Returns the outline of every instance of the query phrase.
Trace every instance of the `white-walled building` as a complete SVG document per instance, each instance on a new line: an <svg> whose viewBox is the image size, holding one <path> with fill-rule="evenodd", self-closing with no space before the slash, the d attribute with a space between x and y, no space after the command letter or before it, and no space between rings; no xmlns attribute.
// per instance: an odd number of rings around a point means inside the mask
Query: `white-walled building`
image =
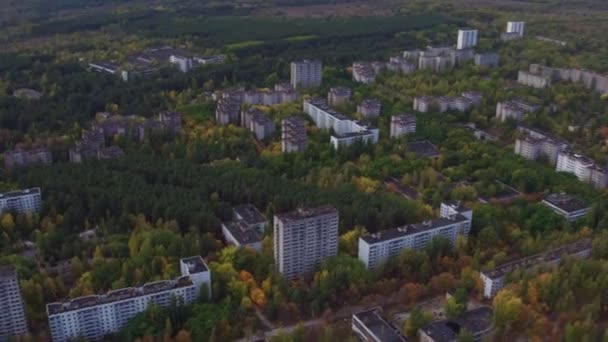
<svg viewBox="0 0 608 342"><path fill-rule="evenodd" d="M556 167L556 171L561 172L565 172L573 174L582 182L588 182L590 178L591 174L591 169L595 164L593 160L582 155L574 153L575 152L565 150L559 153Z"/></svg>
<svg viewBox="0 0 608 342"><path fill-rule="evenodd" d="M20 190L3 193L0 193L0 213L7 211L13 211L19 213L25 213L29 212L34 213L38 213L41 208L41 188L32 188L30 189Z"/></svg>
<svg viewBox="0 0 608 342"><path fill-rule="evenodd" d="M209 296L211 293L211 275L208 267L200 256L180 259L180 269L182 276L174 280L167 280L148 283L136 288L132 287L111 291L104 295L93 295L76 298L68 301L47 304L47 312L52 340L54 342L61 342L81 338L92 341L101 339L106 335L118 331L132 318L137 314L144 311L152 303L162 307L168 307L174 297L181 297L186 304L191 304L198 300L203 284L207 287Z"/></svg>
<svg viewBox="0 0 608 342"><path fill-rule="evenodd" d="M379 130L366 122L351 120L343 114L334 110L327 106L326 102L321 99L304 100L303 107L303 111L311 116L317 127L321 129L328 130L333 129L335 134L331 136L330 141L334 148L338 149L341 147L350 145L358 141L374 144L378 142L379 136Z"/></svg>
<svg viewBox="0 0 608 342"><path fill-rule="evenodd" d="M414 133L416 132L416 116L408 114L402 114L400 115L394 115L391 117L390 134L390 138L398 138L404 135Z"/></svg>
<svg viewBox="0 0 608 342"><path fill-rule="evenodd" d="M541 157L547 158L552 165L556 165L559 153L567 148L568 146L566 142L560 139L555 138L548 134L538 129L536 129L523 125L518 126L518 130L522 135L516 139L515 146L515 153L529 160L536 160Z"/></svg>
<svg viewBox="0 0 608 342"><path fill-rule="evenodd" d="M518 83L535 88L540 89L548 88L551 84L551 77L543 75L536 74L526 71L520 70L518 74Z"/></svg>
<svg viewBox="0 0 608 342"><path fill-rule="evenodd" d="M525 27L525 22L519 21L508 21L507 26L506 33L515 33L521 37L524 35Z"/></svg>
<svg viewBox="0 0 608 342"><path fill-rule="evenodd" d="M0 341L6 341L14 337L21 336L27 333L28 331L23 300L20 291L19 282L16 270L13 266L0 266Z"/></svg>
<svg viewBox="0 0 608 342"><path fill-rule="evenodd" d="M337 255L339 219L338 211L334 207L325 206L314 208L301 208L292 212L275 215L274 220L274 254L277 271L289 279L313 273L324 259Z"/></svg>
<svg viewBox="0 0 608 342"><path fill-rule="evenodd" d="M380 232L361 237L359 240L358 253L359 260L363 262L367 268L374 268L391 258L396 256L406 249L411 249L418 250L424 248L434 237L442 237L447 239L455 245L458 235L468 236L472 222L472 211L461 206L460 203L442 203L440 218L426 221Z"/></svg>
<svg viewBox="0 0 608 342"><path fill-rule="evenodd" d="M193 60L192 58L180 55L171 55L169 59L169 63L176 65L180 71L185 73L191 70L193 66Z"/></svg>
<svg viewBox="0 0 608 342"><path fill-rule="evenodd" d="M376 117L380 115L382 106L380 101L372 99L364 99L357 107L357 112L364 116L365 117Z"/></svg>
<svg viewBox="0 0 608 342"><path fill-rule="evenodd" d="M321 85L322 81L322 64L320 61L306 60L291 63L291 83L294 88L300 88L317 87Z"/></svg>
<svg viewBox="0 0 608 342"><path fill-rule="evenodd" d="M464 49L474 47L477 45L478 37L478 30L470 29L459 29L458 34L457 49Z"/></svg>
<svg viewBox="0 0 608 342"><path fill-rule="evenodd" d="M519 99L514 99L506 101L497 103L496 112L496 116L499 120L499 121L503 122L510 118L520 122L526 114L534 112L540 109L541 105L529 103Z"/></svg>

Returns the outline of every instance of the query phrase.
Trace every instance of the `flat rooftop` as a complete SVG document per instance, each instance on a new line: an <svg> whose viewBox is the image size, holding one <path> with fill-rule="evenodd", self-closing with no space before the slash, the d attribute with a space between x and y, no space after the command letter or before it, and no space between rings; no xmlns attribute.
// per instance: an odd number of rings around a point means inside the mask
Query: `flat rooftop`
<svg viewBox="0 0 608 342"><path fill-rule="evenodd" d="M567 244L547 251L543 253L538 254L506 263L488 271L482 271L481 273L492 279L498 279L517 269L526 269L543 263L552 262L560 260L563 255L574 255L588 250L590 251L592 247L592 239L583 239L573 243Z"/></svg>
<svg viewBox="0 0 608 342"><path fill-rule="evenodd" d="M0 265L0 279L5 278L16 278L17 276L16 270L13 266L7 265Z"/></svg>
<svg viewBox="0 0 608 342"><path fill-rule="evenodd" d="M588 204L584 201L571 195L563 193L557 194L551 194L546 197L543 201L560 209L566 212L570 213L575 212L589 208Z"/></svg>
<svg viewBox="0 0 608 342"><path fill-rule="evenodd" d="M251 204L243 204L245 205L240 205L233 207L233 213L238 216L248 224L252 225L255 224L264 223L268 221L255 206Z"/></svg>
<svg viewBox="0 0 608 342"><path fill-rule="evenodd" d="M40 195L41 193L41 189L37 187L36 188L32 188L28 189L11 191L10 192L0 193L0 200L3 199L7 199L14 198L27 195L36 194Z"/></svg>
<svg viewBox="0 0 608 342"><path fill-rule="evenodd" d="M440 153L436 146L427 140L423 140L425 141L409 142L407 145L407 150L412 153L419 157L439 157Z"/></svg>
<svg viewBox="0 0 608 342"><path fill-rule="evenodd" d="M286 222L305 219L312 218L318 216L329 215L333 214L338 215L338 212L336 208L329 206L319 206L321 207L307 208L300 208L296 210L289 212L275 215L280 220Z"/></svg>
<svg viewBox="0 0 608 342"><path fill-rule="evenodd" d="M440 218L429 220L419 223L405 225L401 227L390 229L361 237L366 242L369 244L373 244L390 240L416 234L457 223L468 221L466 217L460 214L457 214L450 218Z"/></svg>
<svg viewBox="0 0 608 342"><path fill-rule="evenodd" d="M210 271L201 256L192 256L194 257L185 258L180 260L180 262L181 262L188 265L190 274L206 272Z"/></svg>
<svg viewBox="0 0 608 342"><path fill-rule="evenodd" d="M328 106L325 100L319 99L312 99L307 101L310 105L314 106L332 116L336 119L341 120L348 120L348 117L342 113L335 110Z"/></svg>
<svg viewBox="0 0 608 342"><path fill-rule="evenodd" d="M408 341L400 332L398 328L397 328L381 316L381 311L377 308L355 314L353 316L358 320L377 337L384 342L406 342Z"/></svg>
<svg viewBox="0 0 608 342"><path fill-rule="evenodd" d="M480 335L487 331L490 331L492 326L493 310L489 307L482 307L466 312L460 317L456 319L437 321L432 323L422 330L435 341L455 341L457 338L461 330L466 330L470 332L474 335Z"/></svg>
<svg viewBox="0 0 608 342"><path fill-rule="evenodd" d="M256 227L250 225L245 222L246 221L239 220L223 223L223 225L238 242L243 245L254 243L262 241L263 237L257 230Z"/></svg>

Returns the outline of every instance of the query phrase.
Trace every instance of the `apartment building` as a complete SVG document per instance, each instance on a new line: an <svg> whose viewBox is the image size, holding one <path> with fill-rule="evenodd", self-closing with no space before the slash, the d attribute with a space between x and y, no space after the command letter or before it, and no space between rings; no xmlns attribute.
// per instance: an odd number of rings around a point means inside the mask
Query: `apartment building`
<svg viewBox="0 0 608 342"><path fill-rule="evenodd" d="M598 92L602 94L608 93L608 77L592 71L582 69L570 68L555 68L537 64L531 64L529 70L530 73L546 76L555 81L562 81L582 83L587 88Z"/></svg>
<svg viewBox="0 0 608 342"><path fill-rule="evenodd" d="M417 69L417 65L409 61L405 58L401 57L391 57L387 65L387 69L391 71L400 73L407 74L413 73Z"/></svg>
<svg viewBox="0 0 608 342"><path fill-rule="evenodd" d="M493 52L489 52L487 53L479 53L475 54L474 61L475 61L475 65L481 67L495 67L499 65L500 59L500 55L497 53Z"/></svg>
<svg viewBox="0 0 608 342"><path fill-rule="evenodd" d="M192 57L190 57L183 55L174 54L169 57L169 63L175 65L181 72L186 73L190 71L193 67L194 65L194 61Z"/></svg>
<svg viewBox="0 0 608 342"><path fill-rule="evenodd" d="M468 236L472 222L472 210L466 209L456 202L447 202L442 204L440 212L440 218L426 221L421 223L411 224L396 228L364 236L359 239L358 254L359 259L364 263L366 267L372 269L391 258L396 256L406 249L411 249L418 250L426 247L429 242L436 237L442 237L447 239L455 245L458 235Z"/></svg>
<svg viewBox="0 0 608 342"><path fill-rule="evenodd" d="M420 52L420 56L418 60L418 69L423 70L428 70L439 73L447 71L451 69L456 65L455 60L452 54L452 50L447 50L440 48L434 48L429 50Z"/></svg>
<svg viewBox="0 0 608 342"><path fill-rule="evenodd" d="M506 33L511 33L516 34L520 37L523 37L525 28L525 22L521 21L509 21L507 24Z"/></svg>
<svg viewBox="0 0 608 342"><path fill-rule="evenodd" d="M470 29L460 29L459 31L458 29L457 49L463 49L475 47L477 45L478 37L478 30Z"/></svg>
<svg viewBox="0 0 608 342"><path fill-rule="evenodd" d="M303 61L291 62L291 83L294 89L302 88L317 87L321 85L322 81L322 64L320 61L312 60L301 60Z"/></svg>
<svg viewBox="0 0 608 342"><path fill-rule="evenodd" d="M592 247L592 239L584 239L573 243L564 245L560 247L552 249L546 252L509 262L490 270L480 272L484 288L484 297L491 298L495 296L505 285L505 276L517 270L527 270L537 266L553 266L558 265L563 256L586 258L590 256Z"/></svg>
<svg viewBox="0 0 608 342"><path fill-rule="evenodd" d="M281 134L282 146L282 152L287 153L296 152L300 152L305 150L308 142L306 128L304 120L298 117L290 117L282 120L282 130Z"/></svg>
<svg viewBox="0 0 608 342"><path fill-rule="evenodd" d="M595 162L589 158L569 150L564 150L559 153L556 166L556 171L560 172L564 172L574 174L579 180L583 182L587 182L590 180L592 167L595 166Z"/></svg>
<svg viewBox="0 0 608 342"><path fill-rule="evenodd" d="M551 84L551 78L547 76L543 75L539 75L526 71L522 71L520 70L518 74L518 83L535 88L540 89L548 88Z"/></svg>
<svg viewBox="0 0 608 342"><path fill-rule="evenodd" d="M131 319L139 313L144 311L152 303L161 307L168 307L171 303L173 297L182 298L185 304L191 304L198 300L203 285L211 292L211 275L208 267L200 256L180 259L180 266L181 276L174 280L164 280L145 284L140 287L132 287L111 291L104 295L93 295L76 298L68 301L47 304L47 313L49 321L49 326L53 342L61 342L81 338L92 341L101 340L104 336L119 330Z"/></svg>
<svg viewBox="0 0 608 342"><path fill-rule="evenodd" d="M260 110L256 109L250 109L242 111L241 116L241 126L247 129L253 133L257 140L262 140L270 136L274 133L275 129L274 121L267 117L265 113Z"/></svg>
<svg viewBox="0 0 608 342"><path fill-rule="evenodd" d="M517 121L521 121L526 114L534 112L540 109L542 107L538 104L531 103L518 99L515 99L497 103L496 112L496 116L502 123L508 119L513 119Z"/></svg>
<svg viewBox="0 0 608 342"><path fill-rule="evenodd" d="M8 340L26 334L28 331L23 299L21 295L18 277L16 269L12 266L8 266L0 265L0 309L0 341L4 342Z"/></svg>
<svg viewBox="0 0 608 342"><path fill-rule="evenodd" d="M0 193L0 213L7 211L12 211L18 213L39 213L41 206L41 188L31 188L29 189L12 191L10 192Z"/></svg>
<svg viewBox="0 0 608 342"><path fill-rule="evenodd" d="M364 99L357 107L357 112L361 114L362 116L367 117L376 117L380 115L381 111L381 102L377 100L371 99Z"/></svg>
<svg viewBox="0 0 608 342"><path fill-rule="evenodd" d="M400 329L388 321L382 314L382 310L379 306L362 312L357 313L352 315L351 326L352 331L363 341L368 342L406 342L409 340L401 334Z"/></svg>
<svg viewBox="0 0 608 342"><path fill-rule="evenodd" d="M398 115L394 115L391 117L390 132L390 138L398 138L404 135L410 134L416 132L416 116L408 114L402 114Z"/></svg>
<svg viewBox="0 0 608 342"><path fill-rule="evenodd" d="M434 109L442 113L446 112L450 110L462 112L466 112L472 109L472 108L480 105L483 98L482 94L480 92L472 91L461 93L461 96L456 97L440 96L442 97L422 96L414 98L414 104L413 106L414 110L424 113L430 112Z"/></svg>
<svg viewBox="0 0 608 342"><path fill-rule="evenodd" d="M235 124L239 122L239 116L241 104L241 100L230 98L223 98L219 100L217 105L215 114L216 118L216 122L221 125Z"/></svg>
<svg viewBox="0 0 608 342"><path fill-rule="evenodd" d="M228 222L222 223L222 232L226 241L236 246L248 247L257 251L262 251L262 242L265 230L268 226L268 221L259 211L256 207L251 204L235 206L232 210L232 220Z"/></svg>
<svg viewBox="0 0 608 342"><path fill-rule="evenodd" d="M329 91L327 97L327 101L330 105L334 106L342 104L351 101L352 91L350 88L342 87L332 87Z"/></svg>
<svg viewBox="0 0 608 342"><path fill-rule="evenodd" d="M574 222L586 216L591 209L586 202L571 195L563 193L556 194L550 194L541 202L547 207L559 215L565 217L570 222Z"/></svg>
<svg viewBox="0 0 608 342"><path fill-rule="evenodd" d="M465 330L472 334L473 340L477 342L482 341L483 337L490 334L493 329L493 309L487 306L483 306L466 312L458 318L452 319L446 319L435 321L425 327L418 330L418 333L420 342L451 342L459 340L460 332Z"/></svg>
<svg viewBox="0 0 608 342"><path fill-rule="evenodd" d="M519 125L518 130L521 136L517 138L515 144L515 153L529 160L536 160L542 157L547 159L551 165L556 165L559 153L567 148L568 146L566 142L560 139L558 139L543 131L538 129L523 125Z"/></svg>
<svg viewBox="0 0 608 342"><path fill-rule="evenodd" d="M353 79L357 82L365 84L371 84L375 82L377 73L372 64L368 62L359 61L353 63L352 69Z"/></svg>
<svg viewBox="0 0 608 342"><path fill-rule="evenodd" d="M7 151L3 154L4 158L5 168L9 170L20 167L25 167L35 165L46 165L51 164L53 160L51 152L45 147L40 147L31 149L17 148L13 150Z"/></svg>
<svg viewBox="0 0 608 342"><path fill-rule="evenodd" d="M604 167L601 167L597 165L594 165L589 168L590 170L590 177L589 181L591 185L598 189L600 189L608 187L608 169Z"/></svg>
<svg viewBox="0 0 608 342"><path fill-rule="evenodd" d="M435 98L430 96L420 96L414 98L413 107L413 109L417 111L422 113L426 113L430 112L435 104Z"/></svg>
<svg viewBox="0 0 608 342"><path fill-rule="evenodd" d="M291 279L313 273L324 259L337 255L339 219L338 211L334 207L324 206L313 208L300 208L291 212L275 215L274 220L274 254L277 271L286 278Z"/></svg>
<svg viewBox="0 0 608 342"><path fill-rule="evenodd" d="M325 101L321 99L310 99L304 101L304 112L311 116L317 127L326 130L333 129L335 134L330 137L330 142L335 149L342 147L348 146L356 142L360 141L373 144L377 143L379 138L379 130L367 122L351 120L343 114L328 107Z"/></svg>

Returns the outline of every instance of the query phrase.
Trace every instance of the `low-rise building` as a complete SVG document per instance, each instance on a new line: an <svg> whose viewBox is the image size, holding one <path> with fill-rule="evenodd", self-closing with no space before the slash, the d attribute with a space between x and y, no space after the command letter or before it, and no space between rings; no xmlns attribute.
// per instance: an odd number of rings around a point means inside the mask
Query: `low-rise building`
<svg viewBox="0 0 608 342"><path fill-rule="evenodd" d="M281 134L282 142L282 151L287 153L304 151L306 149L308 140L307 135L306 128L304 120L298 117L290 117L282 120L282 130Z"/></svg>
<svg viewBox="0 0 608 342"><path fill-rule="evenodd" d="M409 340L402 335L399 329L382 316L382 309L378 307L357 313L352 315L351 329L363 342L406 342Z"/></svg>
<svg viewBox="0 0 608 342"><path fill-rule="evenodd" d="M396 228L364 236L359 239L358 257L364 264L368 268L372 269L387 261L388 259L396 256L406 249L411 249L418 250L426 247L428 243L437 237L442 237L447 239L455 245L458 235L468 236L471 227L472 219L472 211L463 207L458 203L443 203L441 211L441 217L437 219L428 220L421 223L411 224Z"/></svg>
<svg viewBox="0 0 608 342"><path fill-rule="evenodd" d="M117 64L110 62L92 62L88 64L89 70L90 70L102 73L106 73L114 75L117 75L119 71L119 68Z"/></svg>
<svg viewBox="0 0 608 342"><path fill-rule="evenodd" d="M333 106L345 103L350 101L352 95L352 91L350 88L342 87L332 87L328 93L327 102L331 105Z"/></svg>
<svg viewBox="0 0 608 342"><path fill-rule="evenodd" d="M586 258L590 256L592 247L592 239L584 239L573 243L568 244L555 248L543 253L538 254L506 263L490 270L480 272L480 276L482 280L484 288L484 297L491 298L495 296L505 285L505 279L506 275L517 270L527 270L537 266L552 266L557 265L564 256Z"/></svg>
<svg viewBox="0 0 608 342"><path fill-rule="evenodd" d="M381 102L373 99L364 99L357 107L357 112L364 116L365 117L376 117L380 115L381 111Z"/></svg>
<svg viewBox="0 0 608 342"><path fill-rule="evenodd" d="M518 74L518 83L535 88L543 89L549 87L551 84L551 78L547 76L534 74L527 71L522 71L520 70Z"/></svg>
<svg viewBox="0 0 608 342"><path fill-rule="evenodd" d="M81 338L92 341L101 339L106 335L116 332L126 325L135 315L144 311L152 303L162 308L170 307L174 297L181 298L185 304L192 304L197 301L201 293L201 287L205 286L209 294L211 290L211 275L208 267L200 256L180 260L181 276L174 280L165 280L145 284L140 287L132 287L111 291L104 295L93 295L76 298L68 301L47 304L47 313L52 341L61 342Z"/></svg>
<svg viewBox="0 0 608 342"><path fill-rule="evenodd" d="M51 152L45 147L37 147L39 148L28 149L18 148L10 151L6 151L3 156L4 158L5 168L9 170L20 167L25 167L35 165L46 165L51 164L53 160Z"/></svg>
<svg viewBox="0 0 608 342"><path fill-rule="evenodd" d="M499 137L495 134L491 132L477 128L476 124L474 123L469 123L464 126L469 130L470 130L477 140L486 141L497 141Z"/></svg>
<svg viewBox="0 0 608 342"><path fill-rule="evenodd" d="M7 211L12 211L18 213L39 213L41 208L41 188L31 188L29 189L12 191L8 192L0 193L0 213Z"/></svg>
<svg viewBox="0 0 608 342"><path fill-rule="evenodd" d="M484 306L468 311L456 319L449 319L436 321L418 331L421 342L453 342L458 341L459 335L461 331L465 330L471 333L474 341L481 341L483 337L491 333L493 326L493 311L491 307Z"/></svg>
<svg viewBox="0 0 608 342"><path fill-rule="evenodd" d="M224 223L222 223L222 232L226 241L236 246L248 247L258 251L262 251L262 242L264 233L268 226L268 220L258 211L256 207L250 204L233 207L232 221Z"/></svg>
<svg viewBox="0 0 608 342"><path fill-rule="evenodd" d="M504 42L510 41L522 38L518 33L514 32L510 33L511 32L502 32L500 36L501 40Z"/></svg>
<svg viewBox="0 0 608 342"><path fill-rule="evenodd" d="M480 53L476 54L474 58L475 62L475 65L482 67L495 67L499 65L500 57L501 56L497 53L493 52L488 52L490 53Z"/></svg>
<svg viewBox="0 0 608 342"><path fill-rule="evenodd" d="M390 134L390 138L398 138L404 135L414 133L416 132L416 116L408 114L401 114L399 115L394 115L391 117Z"/></svg>
<svg viewBox="0 0 608 342"><path fill-rule="evenodd" d="M551 194L544 199L542 203L556 213L565 218L570 222L573 222L586 216L591 209L586 202L573 196L563 193Z"/></svg>

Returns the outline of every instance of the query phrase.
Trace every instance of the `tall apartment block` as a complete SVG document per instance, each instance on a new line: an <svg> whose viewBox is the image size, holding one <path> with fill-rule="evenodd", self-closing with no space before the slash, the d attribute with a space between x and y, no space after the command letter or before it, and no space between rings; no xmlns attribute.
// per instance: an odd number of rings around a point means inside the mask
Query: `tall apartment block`
<svg viewBox="0 0 608 342"><path fill-rule="evenodd" d="M440 218L419 223L406 225L401 227L380 232L361 237L359 240L358 251L358 257L364 263L367 268L374 268L391 258L396 256L406 249L412 249L416 250L424 248L434 237L442 237L447 239L455 245L458 235L468 236L471 227L473 215L472 210L465 208L458 202L447 202L441 204L440 214Z"/></svg>
<svg viewBox="0 0 608 342"><path fill-rule="evenodd" d="M478 31L473 29L459 29L458 34L457 49L463 49L475 47L477 45L478 37Z"/></svg>
<svg viewBox="0 0 608 342"><path fill-rule="evenodd" d="M298 117L290 117L282 120L282 130L281 134L282 140L282 152L300 152L305 150L307 146L308 141L306 129L305 122L304 120Z"/></svg>
<svg viewBox="0 0 608 342"><path fill-rule="evenodd" d="M506 32L509 33L515 33L521 37L524 35L525 26L525 22L520 21L514 22L516 21L510 21L507 23L507 27Z"/></svg>
<svg viewBox="0 0 608 342"><path fill-rule="evenodd" d="M27 333L27 325L23 301L21 296L17 274L15 268L11 266L0 266L0 341L7 341L9 338Z"/></svg>
<svg viewBox="0 0 608 342"><path fill-rule="evenodd" d="M391 117L390 132L390 138L398 138L404 135L416 132L416 116L407 114L402 114L400 115L394 115Z"/></svg>
<svg viewBox="0 0 608 342"><path fill-rule="evenodd" d="M111 291L104 295L93 295L76 298L68 301L47 304L47 312L52 340L54 342L62 342L79 338L83 338L87 340L99 340L108 334L118 331L131 319L139 313L145 311L151 302L161 307L168 307L174 297L182 298L185 304L192 304L199 298L202 284L206 286L211 294L211 275L208 267L200 256L180 259L180 266L181 276L174 280L164 280L145 284L140 287L132 287Z"/></svg>
<svg viewBox="0 0 608 342"><path fill-rule="evenodd" d="M13 211L19 213L28 213L26 212L38 213L41 208L41 192L40 188L32 188L30 189L20 190L4 193L0 193L0 213L7 211Z"/></svg>
<svg viewBox="0 0 608 342"><path fill-rule="evenodd" d="M275 215L274 220L274 253L277 270L286 278L291 279L314 272L324 259L337 255L339 219L338 211L334 207L324 206L313 208L302 208L292 212Z"/></svg>
<svg viewBox="0 0 608 342"><path fill-rule="evenodd" d="M300 61L291 63L291 83L294 88L298 88L317 87L321 85L322 81L322 64L320 61L308 60L304 60Z"/></svg>

